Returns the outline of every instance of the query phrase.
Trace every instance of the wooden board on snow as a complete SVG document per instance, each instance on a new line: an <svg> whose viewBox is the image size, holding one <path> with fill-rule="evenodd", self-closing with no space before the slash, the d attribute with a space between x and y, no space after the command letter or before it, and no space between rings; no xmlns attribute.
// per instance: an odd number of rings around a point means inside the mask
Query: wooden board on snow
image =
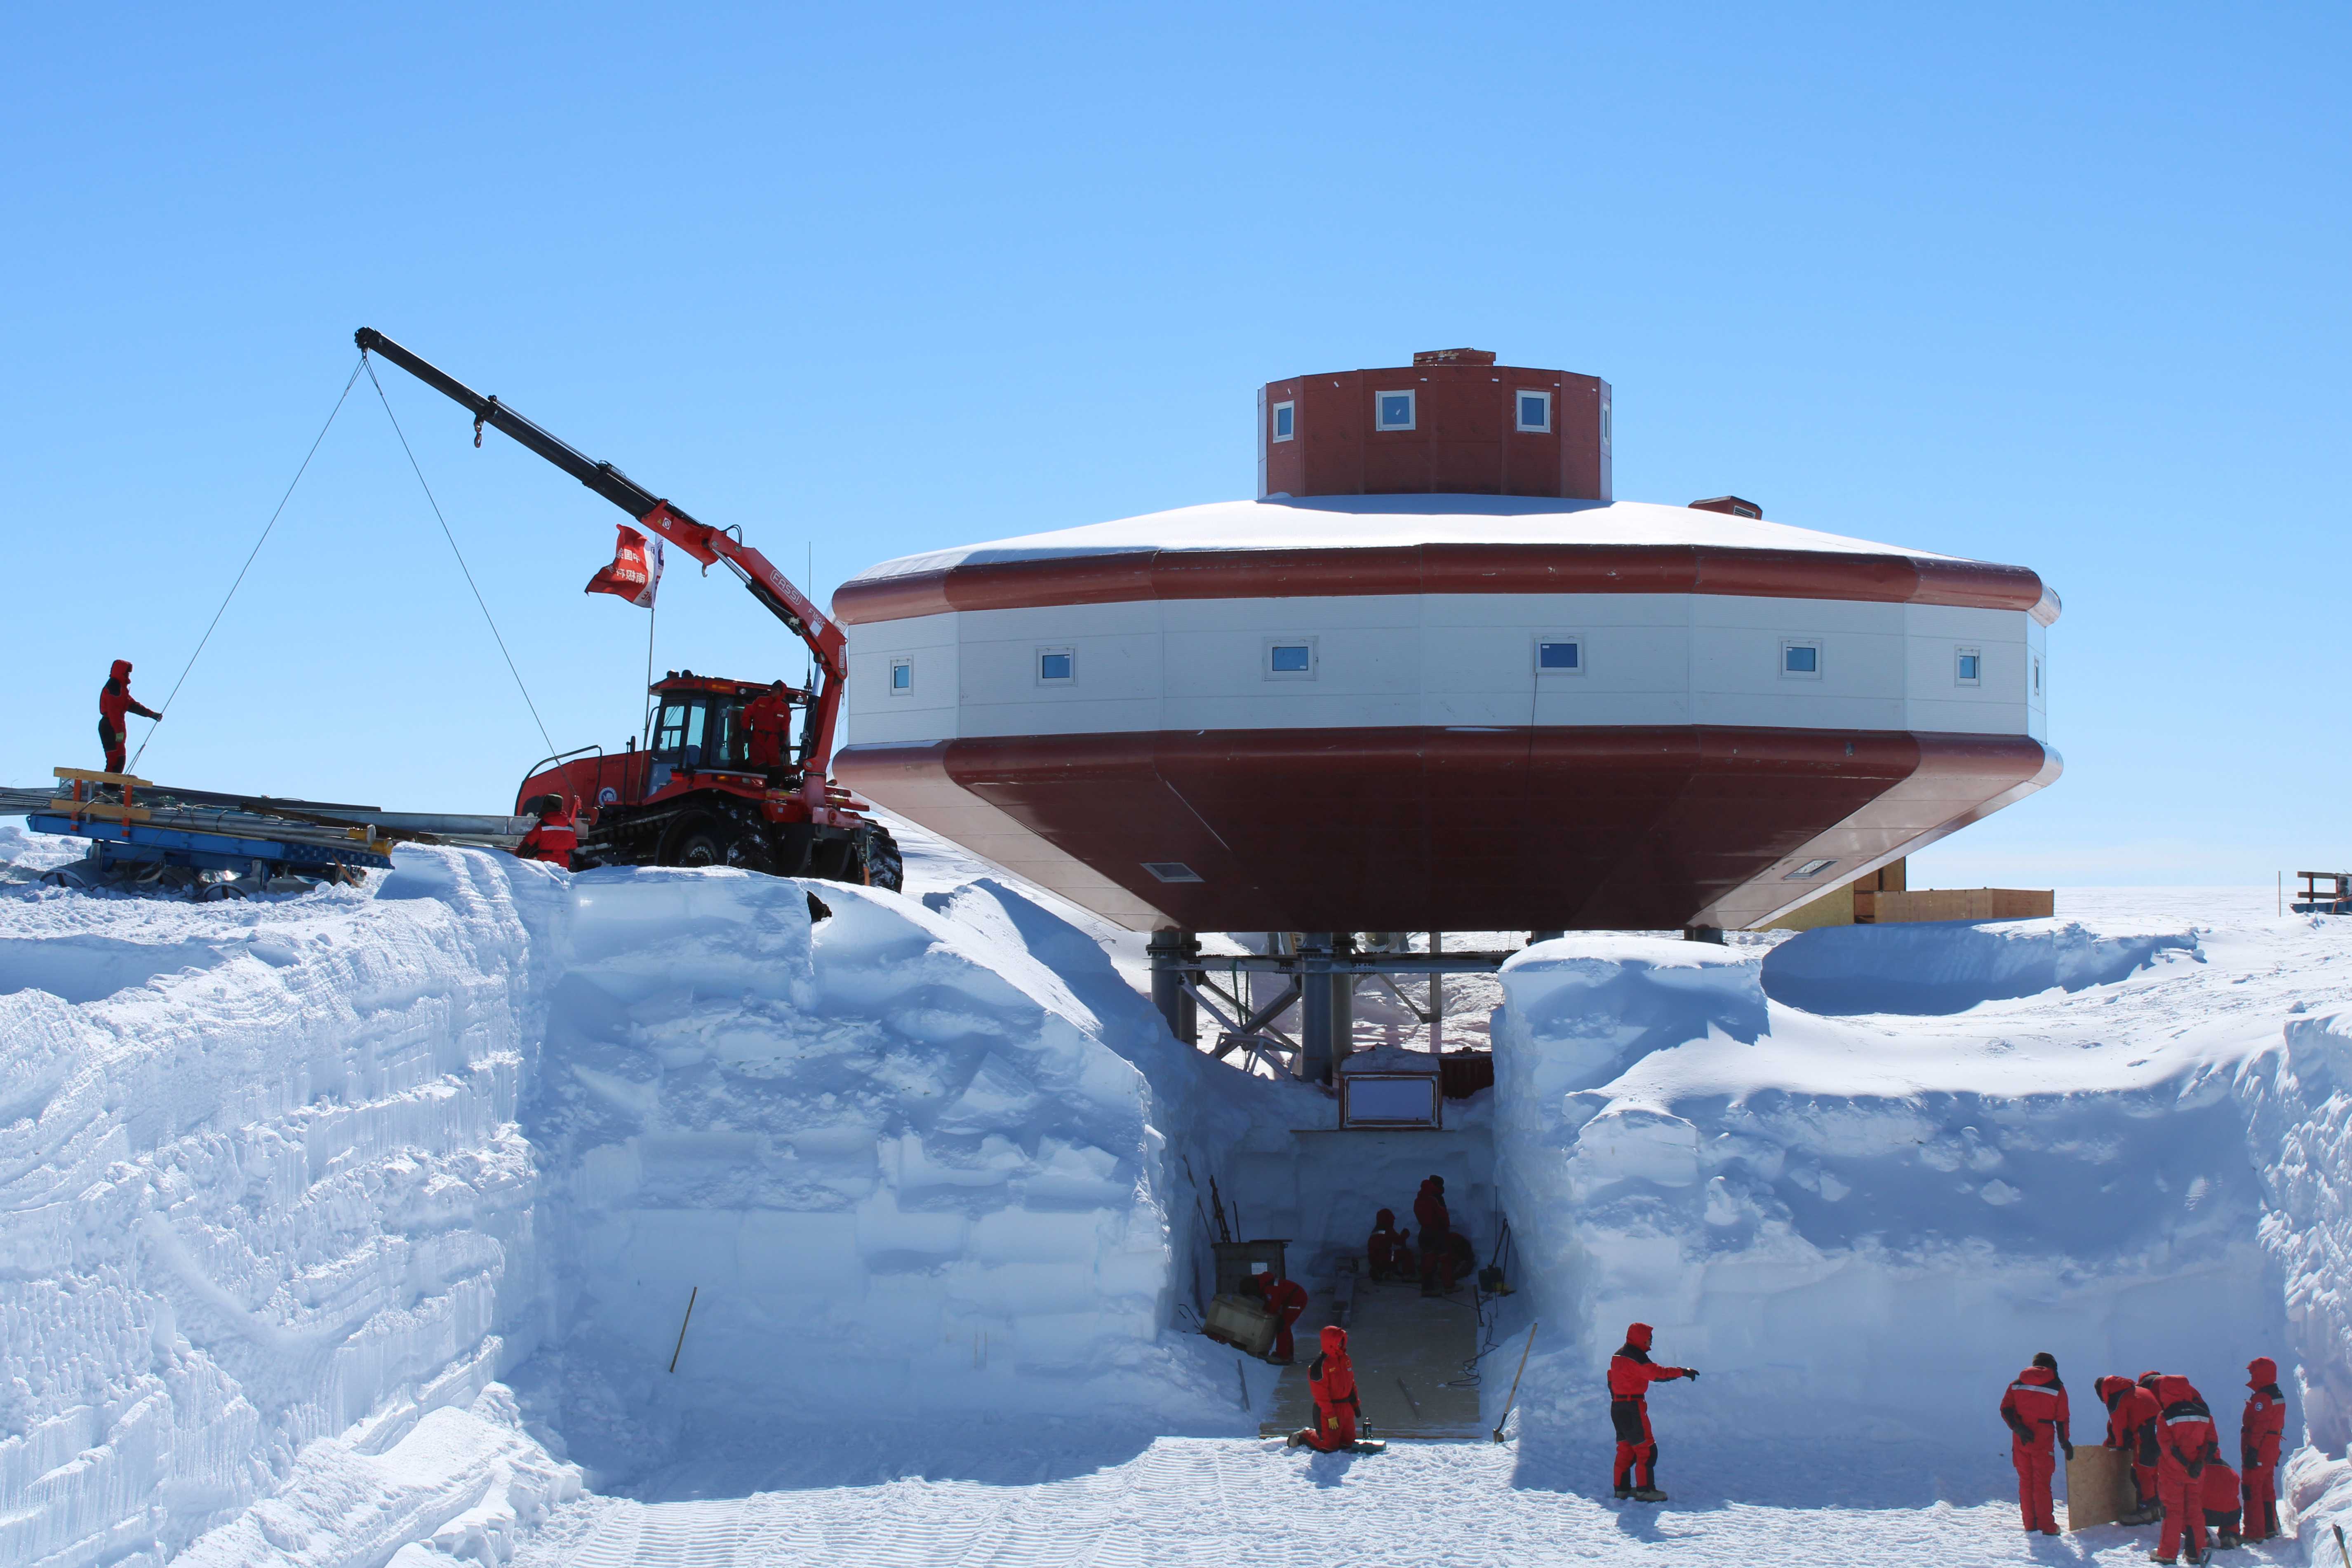
<svg viewBox="0 0 2352 1568"><path fill-rule="evenodd" d="M2068 1527L2071 1531L2119 1521L2137 1503L2126 1452L2103 1446L2079 1446L2064 1468Z"/></svg>

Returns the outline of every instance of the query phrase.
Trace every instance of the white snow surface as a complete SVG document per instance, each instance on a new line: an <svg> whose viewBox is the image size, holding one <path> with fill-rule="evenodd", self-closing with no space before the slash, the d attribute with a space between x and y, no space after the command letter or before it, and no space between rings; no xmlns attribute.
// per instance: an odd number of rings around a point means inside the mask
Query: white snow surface
<svg viewBox="0 0 2352 1568"><path fill-rule="evenodd" d="M1699 1563L1758 1557L1887 1564L2138 1560L2150 1533L2108 1527L2021 1548L1995 1403L2034 1350L2055 1352L2092 1435L2095 1374L2159 1366L2191 1375L2231 1430L2250 1356L2276 1356L2293 1404L2284 1505L2302 1539L2243 1557L2304 1563L2352 1507L2352 921L2272 915L2267 897L2139 890L2063 896L2055 921L1822 931L1725 947L1585 932L1527 950L1497 977L1496 1093L1454 1106L1430 1152L1486 1253L1497 1203L1511 1219L1517 1293L1485 1306L1476 1373L1490 1422L1538 1319L1507 1444L1400 1444L1379 1458L1295 1454L1255 1436L1274 1374L1188 1332L1203 1294L1206 1180L1311 1261L1410 1201L1411 1133L1337 1134L1327 1097L1179 1047L1139 994L1134 942L912 833L908 896L709 871L561 873L471 851L407 850L370 887L207 906L34 888L11 873L62 858L57 843L0 831L0 1562L46 1564L532 1563ZM1611 1504L1598 1369L1633 1318L1657 1325L1659 1358L1706 1372L1654 1398L1670 1506Z"/></svg>
<svg viewBox="0 0 2352 1568"><path fill-rule="evenodd" d="M1633 501L1606 502L1477 495L1370 495L1221 501L896 558L866 568L852 583L875 581L974 564L1158 551L1391 547L1437 543L1681 545L1842 553L1890 553L1928 560L1952 560L1947 555L1685 507Z"/></svg>

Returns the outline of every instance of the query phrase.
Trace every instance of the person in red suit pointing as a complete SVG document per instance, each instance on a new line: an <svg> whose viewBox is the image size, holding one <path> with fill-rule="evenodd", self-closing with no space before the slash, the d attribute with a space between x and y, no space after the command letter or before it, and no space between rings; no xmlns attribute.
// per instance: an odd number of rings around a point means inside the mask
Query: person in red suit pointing
<svg viewBox="0 0 2352 1568"><path fill-rule="evenodd" d="M1628 1326L1625 1342L1610 1361L1607 1376L1615 1440L1614 1497L1649 1502L1667 1501L1667 1495L1654 1486L1657 1448L1647 1412L1646 1394L1651 1384L1679 1378L1697 1379L1699 1373L1692 1369L1654 1364L1649 1355L1654 1331L1649 1324L1635 1321Z"/></svg>

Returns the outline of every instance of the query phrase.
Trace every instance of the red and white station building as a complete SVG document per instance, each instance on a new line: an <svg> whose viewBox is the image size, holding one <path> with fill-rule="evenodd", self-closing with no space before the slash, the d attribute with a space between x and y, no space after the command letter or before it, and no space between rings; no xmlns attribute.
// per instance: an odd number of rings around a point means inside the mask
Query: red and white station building
<svg viewBox="0 0 2352 1568"><path fill-rule="evenodd" d="M1261 391L1259 497L909 556L868 569L835 595L853 671L839 779L893 810L1133 930L1449 931L1749 927L2052 783L2062 764L2047 743L2045 636L2059 605L2033 572L1784 526L1732 496L1687 507L1612 500L1610 387L1594 377L1498 365L1474 351L1444 351L1405 367L1298 377Z"/></svg>

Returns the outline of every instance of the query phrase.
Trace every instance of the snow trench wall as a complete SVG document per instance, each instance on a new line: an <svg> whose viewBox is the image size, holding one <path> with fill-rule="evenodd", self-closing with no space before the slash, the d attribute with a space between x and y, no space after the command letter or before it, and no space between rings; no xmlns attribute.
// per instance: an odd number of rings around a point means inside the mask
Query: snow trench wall
<svg viewBox="0 0 2352 1568"><path fill-rule="evenodd" d="M332 893L293 905L173 908L168 931L146 929L152 906L48 894L12 905L12 926L45 933L3 954L12 994L0 997L0 1562L52 1565L158 1562L281 1489L304 1446L366 1423L363 1442L381 1451L440 1406L471 1406L500 1367L530 1350L538 1324L530 1158L514 1123L518 1089L535 1035L534 950L523 910L551 899L555 879L473 858L427 856L414 863L436 896L425 903ZM425 1533L477 1500L468 1494L436 1516L395 1514Z"/></svg>
<svg viewBox="0 0 2352 1568"><path fill-rule="evenodd" d="M1660 1360L1706 1369L1705 1396L1675 1401L1676 1430L1840 1436L1995 1452L1999 1429L1987 1395L1980 1420L1954 1420L1952 1391L1995 1384L2034 1350L2053 1350L2069 1373L2175 1366L2214 1393L2242 1382L2242 1346L2282 1342L2279 1279L2263 1247L2264 1194L2248 1156L2248 1127L2224 1072L2205 1070L2137 1089L2070 1090L2021 1077L2005 1088L1998 1064L1950 1071L1948 1052L1768 1002L1759 965L1718 951L1651 939L1570 939L1529 949L1501 972L1507 1002L1497 1016L1498 1150L1507 1208L1528 1250L1538 1311L1575 1332L1536 1371L1536 1419L1600 1428L1600 1371L1631 1320L1657 1325ZM1941 1087L1973 1077L1982 1092Z"/></svg>
<svg viewBox="0 0 2352 1568"><path fill-rule="evenodd" d="M541 1156L559 1340L548 1361L572 1452L611 1465L666 1423L984 1411L1101 1412L1162 1390L1181 1401L1191 1373L1159 1343L1171 1283L1170 1175L1149 1081L1105 1040L1105 1020L1021 945L888 894L811 883L832 912L813 924L803 885L741 874L637 870L580 875L549 1016L544 1072L523 1110L524 1131Z"/></svg>

